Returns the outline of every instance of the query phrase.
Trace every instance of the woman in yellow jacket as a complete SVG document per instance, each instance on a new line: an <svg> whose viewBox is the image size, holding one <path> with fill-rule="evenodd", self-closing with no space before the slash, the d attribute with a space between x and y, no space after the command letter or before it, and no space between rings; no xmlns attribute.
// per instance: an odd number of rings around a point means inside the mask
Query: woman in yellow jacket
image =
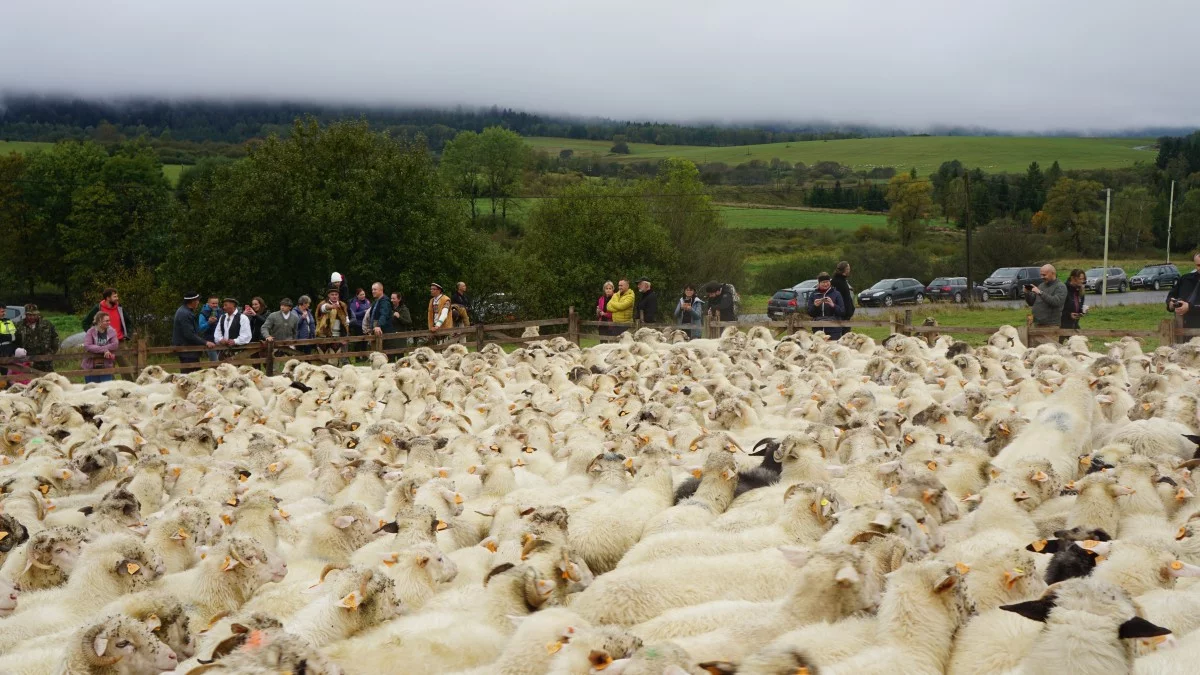
<svg viewBox="0 0 1200 675"><path fill-rule="evenodd" d="M606 311L611 313L613 323L633 323L633 307L635 303L635 297L633 291L629 287L629 282L625 279L620 279L617 291L608 301L606 305Z"/></svg>

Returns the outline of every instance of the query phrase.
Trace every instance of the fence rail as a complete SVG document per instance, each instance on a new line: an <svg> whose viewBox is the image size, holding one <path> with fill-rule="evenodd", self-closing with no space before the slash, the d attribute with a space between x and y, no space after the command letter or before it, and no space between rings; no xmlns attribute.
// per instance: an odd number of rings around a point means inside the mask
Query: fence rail
<svg viewBox="0 0 1200 675"><path fill-rule="evenodd" d="M305 362L330 360L365 355L363 351L350 351L350 347L360 345L366 350L391 356L404 354L422 346L439 351L453 344L467 344L481 350L487 344L505 345L520 344L546 339L540 329L565 327L565 332L559 334L578 345L585 336L603 343L618 341L624 332L647 326L680 329L689 327L670 324L620 323L582 320L572 306L566 318L462 326L439 331L417 330L383 334L252 343L248 345L210 349L205 346L151 346L143 339L124 343L114 353L117 357L117 367L102 369L72 369L57 372L67 377L112 375L135 376L151 364L171 372L215 367L226 363L237 366L261 366L269 376L274 374L277 363L290 360ZM794 314L785 320L748 323L716 320L706 316L702 324L692 326L702 337L716 339L725 328L759 326L786 333L830 327L855 328L888 328L891 333L930 338L943 333L991 335L1000 327L913 325L913 310L907 310L895 319L857 319L846 321L812 321ZM1200 336L1200 329L1184 329L1180 318L1163 319L1157 329L1067 329L1033 326L1031 319L1016 328L1023 343L1029 345L1031 338L1054 338L1077 335L1092 338L1138 337L1159 339L1161 344L1169 345ZM39 363L67 361L78 362L85 353L67 353L35 358L28 374L33 378L46 372L36 367ZM175 362L150 363L151 356L194 355L200 359L214 350L224 357L217 361ZM504 331L521 330L537 326L539 335L530 337L509 335ZM21 364L16 358L0 358L0 367Z"/></svg>

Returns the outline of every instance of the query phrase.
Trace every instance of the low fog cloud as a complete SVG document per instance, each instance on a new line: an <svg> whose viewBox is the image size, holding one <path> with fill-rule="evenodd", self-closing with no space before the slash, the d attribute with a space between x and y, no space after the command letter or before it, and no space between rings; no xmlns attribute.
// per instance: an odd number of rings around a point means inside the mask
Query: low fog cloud
<svg viewBox="0 0 1200 675"><path fill-rule="evenodd" d="M0 90L106 96L305 98L332 102L415 105L499 105L540 112L683 121L821 121L924 128L933 125L981 126L1006 130L1111 129L1159 125L1200 127L1200 59L1195 59L1192 33L1200 18L1200 3L1190 0L1011 1L992 3L952 0L813 2L806 0L610 0L408 1L214 0L198 3L69 0L6 3L0 23Z"/></svg>

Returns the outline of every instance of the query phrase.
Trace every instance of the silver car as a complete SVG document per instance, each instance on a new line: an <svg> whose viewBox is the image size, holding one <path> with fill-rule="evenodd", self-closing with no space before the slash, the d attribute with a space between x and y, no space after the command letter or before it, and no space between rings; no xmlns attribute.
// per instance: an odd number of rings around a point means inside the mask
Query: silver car
<svg viewBox="0 0 1200 675"><path fill-rule="evenodd" d="M1110 267L1106 276L1104 267L1088 269L1085 273L1085 287L1088 292L1101 293L1101 281L1103 277L1108 290L1123 293L1128 289L1128 279L1123 269L1118 267Z"/></svg>

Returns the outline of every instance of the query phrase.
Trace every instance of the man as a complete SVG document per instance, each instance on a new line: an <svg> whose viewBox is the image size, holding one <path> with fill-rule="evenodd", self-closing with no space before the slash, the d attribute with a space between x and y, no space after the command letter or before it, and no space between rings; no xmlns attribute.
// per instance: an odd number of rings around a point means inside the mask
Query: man
<svg viewBox="0 0 1200 675"><path fill-rule="evenodd" d="M34 304L26 304L24 320L16 327L16 346L25 349L35 369L45 372L54 372L54 363L51 357L57 353L60 343L59 337L56 329L50 321L42 321L38 307Z"/></svg>
<svg viewBox="0 0 1200 675"><path fill-rule="evenodd" d="M110 318L110 324L117 334L118 343L124 343L131 338L123 311L123 307L119 303L119 292L113 288L107 288L102 291L102 300L86 314L82 322L82 328L85 332L93 326L95 315L100 312L108 314ZM129 360L125 353L117 351L115 362L116 367L126 367L130 366ZM128 381L134 381L135 377L133 374L121 374L121 378Z"/></svg>
<svg viewBox="0 0 1200 675"><path fill-rule="evenodd" d="M271 313L267 318L261 329L261 337L268 342L273 342L277 340L292 340L296 339L299 316L292 311L294 306L291 299L285 297L280 302L279 311Z"/></svg>
<svg viewBox="0 0 1200 675"><path fill-rule="evenodd" d="M652 324L656 323L658 314L657 299L657 294L652 288L652 284L649 279L644 277L638 280L638 289L641 296L637 301L636 310L636 315L641 322L647 324Z"/></svg>
<svg viewBox="0 0 1200 675"><path fill-rule="evenodd" d="M226 298L222 301L223 315L219 318L214 335L214 342L225 347L231 347L245 345L251 341L252 333L249 320L244 313L238 310L238 300L233 298ZM226 351L226 358L234 356L234 352Z"/></svg>
<svg viewBox="0 0 1200 675"><path fill-rule="evenodd" d="M1025 287L1025 297L1027 304L1031 306L1035 327L1058 328L1067 296L1067 288L1057 277L1056 268L1048 264L1040 267L1041 284L1035 285L1030 284ZM1056 342L1052 336L1030 336L1030 347Z"/></svg>
<svg viewBox="0 0 1200 675"><path fill-rule="evenodd" d="M318 304L316 318L316 338L335 338L348 334L348 308L346 303L342 302L339 288L335 285L331 285L326 292L326 301ZM317 347L319 352L326 353L335 353L341 351L341 345L334 344Z"/></svg>
<svg viewBox="0 0 1200 675"><path fill-rule="evenodd" d="M467 284L460 280L456 285L456 290L451 299L452 304L462 308L462 315L469 318L472 305L472 298L468 293Z"/></svg>
<svg viewBox="0 0 1200 675"><path fill-rule="evenodd" d="M844 305L840 294L832 285L831 278L828 273L823 272L818 275L818 286L812 293L808 302L808 314L816 321L840 321L844 312ZM813 332L824 332L833 340L840 338L843 330L839 327L813 328Z"/></svg>
<svg viewBox="0 0 1200 675"><path fill-rule="evenodd" d="M368 319L372 335L381 336L392 331L392 315L390 301L385 293L383 283L377 281L371 285L372 303L368 312Z"/></svg>
<svg viewBox="0 0 1200 675"><path fill-rule="evenodd" d="M705 290L708 296L707 312L712 319L722 321L737 321L734 300L733 296L726 285L713 281L706 285Z"/></svg>
<svg viewBox="0 0 1200 675"><path fill-rule="evenodd" d="M344 279L343 275L337 272L332 272L330 279L330 286L336 286L339 293L339 297L345 301L351 298L348 282Z"/></svg>
<svg viewBox="0 0 1200 675"><path fill-rule="evenodd" d="M850 320L853 316L855 312L854 297L853 291L849 283L848 278L851 273L851 268L848 261L842 261L837 264L831 283L832 287L837 290L842 297L844 308L843 320ZM850 328L842 328L840 332L843 334L850 332Z"/></svg>
<svg viewBox="0 0 1200 675"><path fill-rule="evenodd" d="M197 330L204 338L206 342L215 342L215 332L217 320L220 318L220 302L218 296L210 296L201 310L197 319ZM208 361L217 361L219 356L219 352L215 350L208 352Z"/></svg>
<svg viewBox="0 0 1200 675"><path fill-rule="evenodd" d="M199 306L200 298L199 293L189 293L184 296L183 303L176 311L173 322L172 339L172 346L203 346L211 349L216 347L215 343L206 339L199 331L199 327L196 310ZM179 354L179 362L190 364L200 362L200 352L193 351ZM198 370L197 368L182 368L180 373L189 373Z"/></svg>
<svg viewBox="0 0 1200 675"><path fill-rule="evenodd" d="M14 356L17 347L16 342L16 326L12 321L6 318L7 309L3 301L0 301L0 358L9 358ZM7 375L7 370L4 366L0 366L0 375Z"/></svg>
<svg viewBox="0 0 1200 675"><path fill-rule="evenodd" d="M443 290L439 283L433 282L430 287L430 294L431 298L428 308L427 317L428 329L436 335L440 330L453 328L453 317L450 311L451 300L443 294Z"/></svg>
<svg viewBox="0 0 1200 675"><path fill-rule="evenodd" d="M1193 256L1194 270L1181 276L1168 295L1167 300L1167 310L1182 318L1184 328L1200 328L1200 309L1197 309L1197 304L1200 300L1200 251Z"/></svg>
<svg viewBox="0 0 1200 675"><path fill-rule="evenodd" d="M1087 308L1084 297L1084 285L1086 281L1086 273L1081 269L1073 269L1069 275L1067 282L1067 297L1064 303L1060 320L1060 328L1079 330L1080 326L1079 319L1087 312ZM1067 339L1065 335L1059 337L1059 343L1065 343Z"/></svg>

